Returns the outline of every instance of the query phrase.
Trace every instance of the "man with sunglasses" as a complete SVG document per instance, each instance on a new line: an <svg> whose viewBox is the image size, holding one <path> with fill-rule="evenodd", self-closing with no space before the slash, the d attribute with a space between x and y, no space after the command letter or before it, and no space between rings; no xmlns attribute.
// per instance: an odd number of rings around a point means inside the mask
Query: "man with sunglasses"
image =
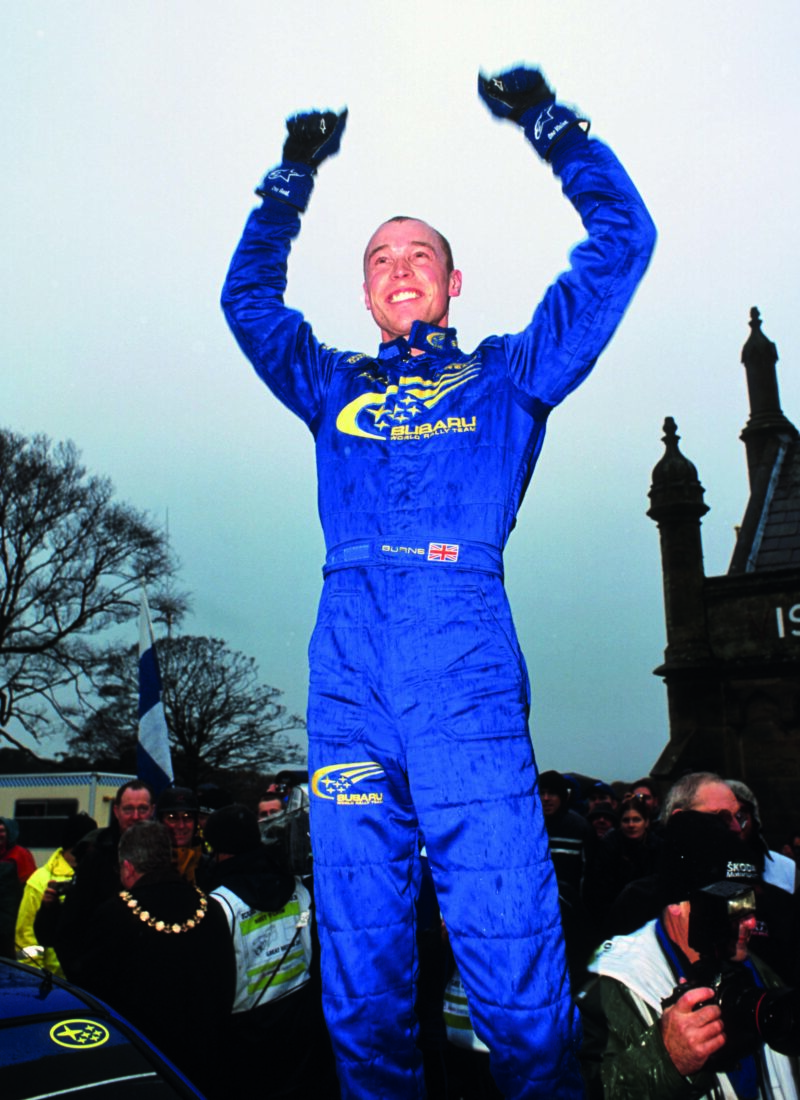
<svg viewBox="0 0 800 1100"><path fill-rule="evenodd" d="M169 829L173 855L173 864L180 875L193 885L196 881L197 872L203 853L202 844L197 836L199 813L199 800L190 788L170 787L163 790L156 801L156 818Z"/></svg>

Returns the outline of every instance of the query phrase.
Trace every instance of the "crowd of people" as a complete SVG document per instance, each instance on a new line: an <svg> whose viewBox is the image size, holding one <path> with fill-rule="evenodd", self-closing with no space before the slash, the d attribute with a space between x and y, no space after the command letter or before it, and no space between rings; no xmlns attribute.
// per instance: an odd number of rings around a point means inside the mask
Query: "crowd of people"
<svg viewBox="0 0 800 1100"><path fill-rule="evenodd" d="M302 792L277 776L254 809L235 802L218 788L169 787L156 797L147 784L134 778L116 792L109 824L101 828L84 812L67 819L61 845L38 871L29 852L17 843L17 823L2 818L0 865L15 881L7 891L5 873L0 880L7 903L1 953L47 969L104 1000L142 1032L211 1100L245 1089L269 1064L270 1094L276 1097L338 1096L335 1068L322 1013L308 846L293 841L294 832L309 834Z"/></svg>
<svg viewBox="0 0 800 1100"><path fill-rule="evenodd" d="M101 829L86 813L67 820L61 845L40 869L19 841L16 821L0 818L0 882L5 920L1 951L65 977L107 1002L147 1035L209 1097L223 1096L269 1066L270 1094L276 1097L338 1097L334 1060L323 1017L309 850L306 804L302 774L270 783L253 809L233 802L218 789L167 788L156 799L147 784L133 779L117 790L110 823ZM664 794L650 778L620 785L547 770L539 776L539 789L558 888L571 980L583 1023L582 1071L591 1098L736 1096L741 1099L800 1096L796 1055L800 1048L800 1014L785 989L796 985L800 968L796 874L800 829L770 845L764 835L756 796L744 784L707 773L689 773ZM417 907L420 977L417 1011L430 1100L493 1100L502 1096L491 1076L490 1051L473 1029L469 1004L449 947L430 875L425 875ZM765 999L780 1024L773 1036L752 1007L735 1017L718 991L736 981L760 1003Z"/></svg>

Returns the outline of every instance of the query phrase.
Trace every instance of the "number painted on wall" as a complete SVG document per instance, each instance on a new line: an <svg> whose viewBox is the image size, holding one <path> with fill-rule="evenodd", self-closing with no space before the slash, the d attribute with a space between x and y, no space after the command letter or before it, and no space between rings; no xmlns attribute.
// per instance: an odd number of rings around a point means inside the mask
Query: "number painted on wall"
<svg viewBox="0 0 800 1100"><path fill-rule="evenodd" d="M793 636L800 636L800 602L785 610L781 607L775 607L776 613L778 636L784 638L789 634Z"/></svg>

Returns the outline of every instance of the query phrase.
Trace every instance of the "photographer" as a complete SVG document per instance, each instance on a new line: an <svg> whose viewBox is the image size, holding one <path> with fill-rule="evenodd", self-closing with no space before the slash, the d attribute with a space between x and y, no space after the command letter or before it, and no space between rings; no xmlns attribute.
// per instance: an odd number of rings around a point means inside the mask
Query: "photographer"
<svg viewBox="0 0 800 1100"><path fill-rule="evenodd" d="M760 1031L760 1002L771 1004L777 998L763 991L782 987L779 978L761 962L749 957L748 943L755 921L751 888L758 873L741 859L742 849L735 836L713 815L685 811L668 820L659 883L662 915L631 934L614 938L600 947L588 967L593 976L578 997L584 1028L582 1060L589 1096L614 1100L645 1097L649 1100L718 1097L758 1100L776 1096L789 1100L798 1097L797 1061L772 1048L787 1045ZM789 1024L789 1046L797 1050L796 1019L789 1011L780 1022Z"/></svg>

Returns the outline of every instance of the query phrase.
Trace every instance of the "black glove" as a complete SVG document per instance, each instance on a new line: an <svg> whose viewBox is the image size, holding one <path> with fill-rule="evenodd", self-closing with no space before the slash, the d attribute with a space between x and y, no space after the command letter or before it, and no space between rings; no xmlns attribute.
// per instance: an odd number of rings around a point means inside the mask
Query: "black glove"
<svg viewBox="0 0 800 1100"><path fill-rule="evenodd" d="M483 73L478 73L478 93L495 116L518 122L526 110L547 100L554 101L554 94L539 70L520 67L487 78Z"/></svg>
<svg viewBox="0 0 800 1100"><path fill-rule="evenodd" d="M263 198L270 196L301 211L305 210L311 193L317 168L325 159L338 151L348 114L346 107L340 114L330 111L311 111L297 114L286 119L287 137L284 145L282 163L268 173L255 192Z"/></svg>
<svg viewBox="0 0 800 1100"><path fill-rule="evenodd" d="M480 72L478 78L478 90L481 97L495 116L518 123L540 156L546 160L550 159L553 147L565 134L586 121L569 108L557 103L553 92L538 69L521 66L489 77Z"/></svg>
<svg viewBox="0 0 800 1100"><path fill-rule="evenodd" d="M346 107L340 114L330 111L321 112L313 111L292 116L286 122L288 135L283 148L283 161L305 164L315 170L327 157L338 153L342 133L345 129L348 113Z"/></svg>

